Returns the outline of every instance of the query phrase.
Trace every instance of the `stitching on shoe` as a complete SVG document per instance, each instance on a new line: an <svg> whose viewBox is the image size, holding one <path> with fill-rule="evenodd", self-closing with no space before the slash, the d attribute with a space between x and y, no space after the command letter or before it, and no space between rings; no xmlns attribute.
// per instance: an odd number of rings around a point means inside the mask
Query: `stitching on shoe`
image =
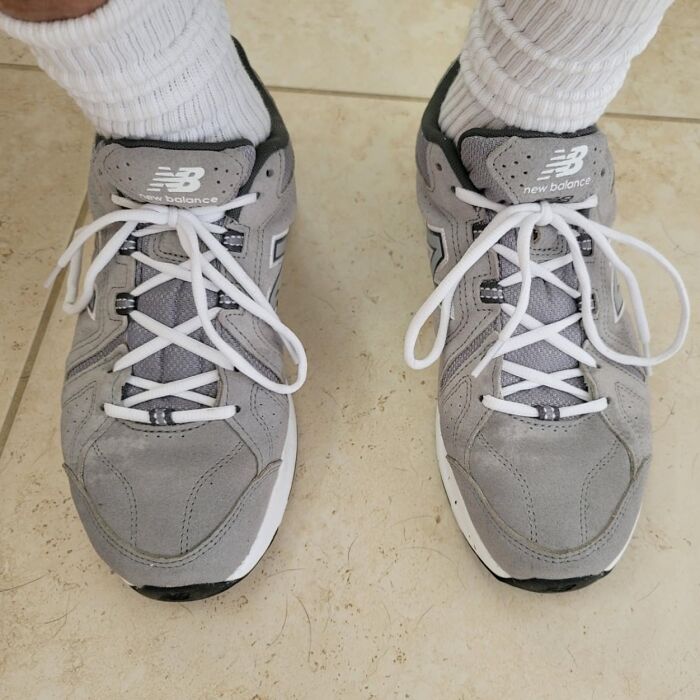
<svg viewBox="0 0 700 700"><path fill-rule="evenodd" d="M458 393L464 390L464 399L461 403L461 407L456 418L453 422L451 433L452 444L456 444L458 437L457 432L463 423L464 417L468 412L471 402L471 382L468 377L463 376L454 385L445 396L441 399L441 403L447 408L448 404L453 401Z"/></svg>
<svg viewBox="0 0 700 700"><path fill-rule="evenodd" d="M84 490L79 487L81 495L85 500L91 517L103 539L118 552L126 558L136 563L159 569L177 569L193 563L217 546L236 522L246 504L257 492L261 486L269 479L271 474L276 476L281 463L276 463L265 470L250 486L246 492L239 500L225 525L221 528L211 540L207 541L200 551L196 550L177 561L169 562L159 562L140 556L128 551L105 527L101 518L97 518L91 503Z"/></svg>
<svg viewBox="0 0 700 700"><path fill-rule="evenodd" d="M502 147L502 151L493 157L493 164L496 165L498 161L506 156L508 152L514 149L517 142L514 138L510 138ZM499 180L501 185L514 200L517 200L517 193L512 188L508 182L502 178L501 173L494 167L489 169L492 170L492 174ZM487 163L490 157L487 159Z"/></svg>
<svg viewBox="0 0 700 700"><path fill-rule="evenodd" d="M125 317L120 317L113 312L112 308L108 306L107 314L101 313L96 316L97 327L72 348L69 358L75 355L74 359L67 371L68 375L78 366L89 360L110 344L126 334L127 322ZM111 284L106 291L107 298L111 298L116 292L125 289L125 285ZM107 319L119 324L115 328L116 332L110 333L108 337L102 340L105 332ZM125 264L117 260L116 265L122 266ZM80 376L81 372L74 376Z"/></svg>
<svg viewBox="0 0 700 700"><path fill-rule="evenodd" d="M264 432L266 437L268 448L268 459L272 459L274 448L274 442L270 428L258 409L258 403L257 398L260 394L265 395L261 390L260 386L256 384L250 393L249 404L252 415L254 415Z"/></svg>
<svg viewBox="0 0 700 700"><path fill-rule="evenodd" d="M579 503L580 513L580 531L582 547L588 540L588 533L589 529L588 518L588 510L590 505L589 494L590 487L594 478L604 467L609 465L616 454L620 446L616 440L613 440L612 446L605 456L588 472L583 484Z"/></svg>
<svg viewBox="0 0 700 700"><path fill-rule="evenodd" d="M538 541L538 534L535 511L531 493L527 481L513 463L501 456L482 434L478 434L476 440L481 442L488 452L512 474L520 484L521 490L525 500L528 517L530 532L530 539L536 542Z"/></svg>
<svg viewBox="0 0 700 700"><path fill-rule="evenodd" d="M94 380L75 393L69 398L67 398L64 404L64 415L67 414L69 406L88 393L92 393L91 399L83 417L75 426L72 438L70 442L70 446L66 449L67 454L74 454L76 441L79 434L83 429L90 418L94 414L95 400L95 393L96 383Z"/></svg>
<svg viewBox="0 0 700 700"><path fill-rule="evenodd" d="M138 505L133 491L133 487L120 470L115 467L111 461L101 451L97 442L91 445L101 462L113 472L122 483L128 499L130 512L130 536L131 544L136 546L136 538L138 530Z"/></svg>
<svg viewBox="0 0 700 700"><path fill-rule="evenodd" d="M591 420L597 414L589 414L582 417L577 417L572 420L567 418L570 422L557 424L540 421L535 424L535 419L513 416L515 420L529 427L530 430L537 430L541 432L552 433L560 432L567 433L572 429L577 428L581 425Z"/></svg>
<svg viewBox="0 0 700 700"><path fill-rule="evenodd" d="M540 553L517 540L509 533L502 526L494 517L473 485L473 478L467 475L468 480L467 484L478 504L501 536L512 546L528 556L541 561L554 564L565 564L580 561L601 550L615 534L626 514L631 501L639 486L640 480L636 478L623 498L624 503L617 512L610 526L601 536L598 540L570 555L548 555Z"/></svg>
<svg viewBox="0 0 700 700"><path fill-rule="evenodd" d="M216 464L202 474L192 488L187 500L181 530L180 547L181 553L185 553L189 547L189 534L192 516L197 497L207 479L211 478L227 465L231 460L243 447L243 442L239 440L235 448L225 456L219 460Z"/></svg>

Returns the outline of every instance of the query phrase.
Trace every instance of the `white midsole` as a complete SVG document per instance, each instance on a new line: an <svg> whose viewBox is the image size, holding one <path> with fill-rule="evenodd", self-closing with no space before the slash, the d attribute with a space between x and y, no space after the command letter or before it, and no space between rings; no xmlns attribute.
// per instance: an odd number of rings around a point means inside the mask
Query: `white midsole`
<svg viewBox="0 0 700 700"><path fill-rule="evenodd" d="M438 465L445 489L447 493L454 516L463 534L474 551L484 564L498 577L509 579L515 578L504 570L495 560L481 539L473 523L449 462L447 458L447 453L442 436L440 417L438 411L436 421L436 442ZM631 533L624 547L609 566L603 572L608 573L619 563L630 544L641 515L641 510L637 517Z"/></svg>
<svg viewBox="0 0 700 700"><path fill-rule="evenodd" d="M243 561L226 580L231 581L237 581L246 576L259 562L269 547L282 521L291 490L295 469L297 449L297 427L293 400L289 396L289 414L287 434L281 457L281 462L263 521L249 552ZM133 588L133 584L122 578L127 585Z"/></svg>
<svg viewBox="0 0 700 700"><path fill-rule="evenodd" d="M436 441L438 465L444 486L447 493L452 511L460 529L470 545L481 561L496 575L502 578L513 578L493 558L478 534L469 514L464 500L451 467L447 459L447 453L441 433L440 415L438 411L436 422Z"/></svg>
<svg viewBox="0 0 700 700"><path fill-rule="evenodd" d="M248 554L227 581L236 581L247 575L259 562L269 547L282 521L287 505L292 486L295 469L297 450L297 427L293 402L290 396L289 401L289 417L287 434L281 457L281 463L262 524Z"/></svg>

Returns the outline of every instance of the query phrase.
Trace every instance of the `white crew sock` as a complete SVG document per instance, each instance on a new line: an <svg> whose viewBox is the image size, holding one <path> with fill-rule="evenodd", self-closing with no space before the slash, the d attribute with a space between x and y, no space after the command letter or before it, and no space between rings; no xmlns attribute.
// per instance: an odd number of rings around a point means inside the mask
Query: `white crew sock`
<svg viewBox="0 0 700 700"><path fill-rule="evenodd" d="M0 13L0 29L29 44L42 68L71 94L100 134L108 137L213 142L247 138L257 145L269 136L271 125L270 116L259 93L243 67L230 37L227 11L223 0L112 0L91 14L71 20L39 23L18 21Z"/></svg>
<svg viewBox="0 0 700 700"><path fill-rule="evenodd" d="M466 42L460 57L460 74L449 91L441 110L440 127L453 140L469 128L500 128L507 125L529 130L561 133L575 131L595 124L622 86L633 58L643 51L656 32L666 9L673 0L482 0L473 15Z"/></svg>

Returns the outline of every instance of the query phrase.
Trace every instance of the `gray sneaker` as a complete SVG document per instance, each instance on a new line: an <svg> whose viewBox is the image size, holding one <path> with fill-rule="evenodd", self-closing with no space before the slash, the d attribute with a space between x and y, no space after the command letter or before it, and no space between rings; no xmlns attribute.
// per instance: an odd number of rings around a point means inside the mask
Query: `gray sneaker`
<svg viewBox="0 0 700 700"><path fill-rule="evenodd" d="M285 247L296 204L293 152L281 116L242 55L272 115L273 132L256 150L250 143L186 144L98 139L94 148L89 194L95 222L79 231L58 265L69 269L66 312L79 314L63 395L62 435L65 467L79 515L94 547L108 565L137 591L159 600L195 600L222 592L249 573L267 550L281 522L291 488L295 465L297 432L290 395L304 383L307 361L301 341L279 320L275 308ZM96 252L79 290L82 248L94 239ZM283 361L285 348L299 366L295 383L285 384Z"/></svg>
<svg viewBox="0 0 700 700"><path fill-rule="evenodd" d="M441 475L457 522L476 554L494 575L510 584L536 591L562 591L587 585L612 571L630 542L638 516L652 452L647 369L679 351L688 330L688 298L678 273L661 255L643 243L607 228L614 218L614 168L605 136L595 127L574 134L551 135L510 130L474 130L463 134L458 148L438 127L439 109L458 70L456 63L445 77L425 113L417 149L419 204L426 220L435 291L413 319L406 340L406 360L414 369L441 361L436 442ZM673 277L683 308L680 330L670 349L655 358L648 355L649 336L639 289L633 275L612 250L610 240L632 246L654 258ZM418 334L434 312L440 310L436 342L428 356L420 361L414 354ZM625 278L636 322L630 323L616 277Z"/></svg>

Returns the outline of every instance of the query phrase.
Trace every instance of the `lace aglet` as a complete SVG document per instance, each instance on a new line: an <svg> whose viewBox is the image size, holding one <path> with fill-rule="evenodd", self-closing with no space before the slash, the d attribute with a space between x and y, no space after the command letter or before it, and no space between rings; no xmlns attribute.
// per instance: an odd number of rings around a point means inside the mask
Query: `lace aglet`
<svg viewBox="0 0 700 700"><path fill-rule="evenodd" d="M45 289L50 289L54 284L56 280L60 274L63 268L56 266L52 271L49 276L46 280L43 285Z"/></svg>

